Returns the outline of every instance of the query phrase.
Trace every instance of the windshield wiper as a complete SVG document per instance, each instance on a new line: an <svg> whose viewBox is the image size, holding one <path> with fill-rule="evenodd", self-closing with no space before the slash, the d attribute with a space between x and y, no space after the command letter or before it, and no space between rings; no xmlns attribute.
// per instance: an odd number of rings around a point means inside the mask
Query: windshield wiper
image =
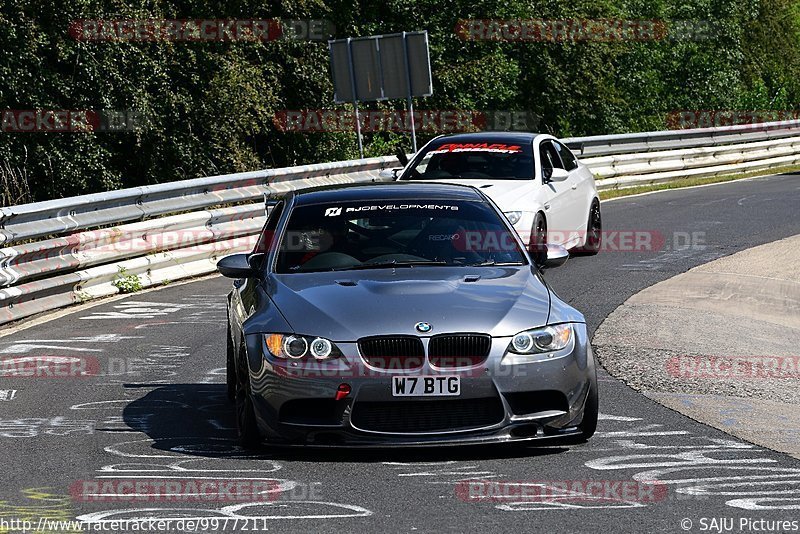
<svg viewBox="0 0 800 534"><path fill-rule="evenodd" d="M469 264L465 264L462 266L469 267L496 266L514 266L523 265L523 262L501 262L499 263L494 260L488 260L486 261Z"/></svg>
<svg viewBox="0 0 800 534"><path fill-rule="evenodd" d="M371 269L405 267L411 268L417 266L444 266L453 265L446 262L440 261L401 261L393 260L388 262L366 263L352 266L335 268L330 270L335 271L358 270Z"/></svg>

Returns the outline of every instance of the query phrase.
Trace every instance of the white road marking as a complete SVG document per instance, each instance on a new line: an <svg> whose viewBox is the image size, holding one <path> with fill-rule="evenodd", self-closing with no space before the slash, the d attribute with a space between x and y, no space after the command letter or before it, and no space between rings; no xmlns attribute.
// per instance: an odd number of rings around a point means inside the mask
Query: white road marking
<svg viewBox="0 0 800 534"><path fill-rule="evenodd" d="M243 503L216 509L170 508L148 508L115 510L95 512L79 516L75 519L89 523L109 523L122 520L129 521L144 521L152 518L176 521L196 521L212 518L259 521L258 529L262 528L261 521L281 519L327 519L371 516L373 512L360 506L319 501L288 501L284 502ZM307 505L340 509L346 512L330 513L316 513L297 515L242 515L238 512L254 507L277 508L290 508L292 505ZM176 514L183 511L186 515ZM134 514L143 514L137 518ZM209 515L197 515L203 513Z"/></svg>
<svg viewBox="0 0 800 534"><path fill-rule="evenodd" d="M600 413L598 416L598 420L607 420L614 421L631 422L640 421L643 419L641 418L622 416L618 416Z"/></svg>
<svg viewBox="0 0 800 534"><path fill-rule="evenodd" d="M651 424L635 427L629 430L617 431L613 431L597 432L595 435L605 437L630 437L653 436L686 435L690 433L686 431L659 430L664 426L659 424Z"/></svg>

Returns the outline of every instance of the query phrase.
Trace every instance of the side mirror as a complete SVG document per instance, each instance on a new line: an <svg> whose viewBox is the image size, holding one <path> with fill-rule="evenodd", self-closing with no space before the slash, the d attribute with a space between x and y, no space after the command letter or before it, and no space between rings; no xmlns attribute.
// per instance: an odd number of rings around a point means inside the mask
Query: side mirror
<svg viewBox="0 0 800 534"><path fill-rule="evenodd" d="M393 181L397 179L400 173L404 169L400 168L388 168L386 169L382 169L379 173L379 177L386 180L391 180Z"/></svg>
<svg viewBox="0 0 800 534"><path fill-rule="evenodd" d="M531 253L535 261L540 268L547 269L558 267L566 263L569 258L569 251L561 245L553 244L546 244L546 251L531 250Z"/></svg>
<svg viewBox="0 0 800 534"><path fill-rule="evenodd" d="M251 265L249 254L240 253L227 256L221 259L217 264L217 269L223 276L236 279L254 277L259 271Z"/></svg>
<svg viewBox="0 0 800 534"><path fill-rule="evenodd" d="M569 177L569 173L567 170L560 168L553 168L549 177L547 181L554 182L561 182L567 180Z"/></svg>

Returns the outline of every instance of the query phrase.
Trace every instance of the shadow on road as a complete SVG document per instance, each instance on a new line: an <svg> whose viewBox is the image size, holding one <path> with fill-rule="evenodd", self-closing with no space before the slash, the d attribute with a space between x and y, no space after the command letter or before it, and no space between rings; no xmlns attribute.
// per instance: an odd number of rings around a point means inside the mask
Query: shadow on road
<svg viewBox="0 0 800 534"><path fill-rule="evenodd" d="M125 386L131 388L150 389L144 396L128 404L123 412L124 421L132 429L143 433L153 440L152 449L188 455L212 457L240 457L313 462L432 462L450 460L472 461L482 459L497 459L552 455L567 452L567 447L555 445L543 446L525 446L505 444L395 449L357 449L337 448L325 449L299 446L291 447L264 446L258 451L244 450L237 445L234 407L226 397L225 386L221 384L173 384L164 386L147 385Z"/></svg>

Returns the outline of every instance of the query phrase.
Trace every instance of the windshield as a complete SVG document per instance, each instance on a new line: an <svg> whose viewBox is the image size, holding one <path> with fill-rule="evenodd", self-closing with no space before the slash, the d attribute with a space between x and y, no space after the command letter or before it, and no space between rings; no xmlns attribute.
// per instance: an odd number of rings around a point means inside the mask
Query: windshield
<svg viewBox="0 0 800 534"><path fill-rule="evenodd" d="M443 141L431 144L411 165L400 179L405 180L415 180L426 179L435 180L458 179L488 179L531 180L534 175L533 153L530 143L515 144L478 142L474 143L452 143Z"/></svg>
<svg viewBox="0 0 800 534"><path fill-rule="evenodd" d="M301 206L294 208L281 241L275 273L290 273L391 267L430 268L441 266L460 266L525 264L526 260L514 236L492 207L485 202L440 200L355 202Z"/></svg>

